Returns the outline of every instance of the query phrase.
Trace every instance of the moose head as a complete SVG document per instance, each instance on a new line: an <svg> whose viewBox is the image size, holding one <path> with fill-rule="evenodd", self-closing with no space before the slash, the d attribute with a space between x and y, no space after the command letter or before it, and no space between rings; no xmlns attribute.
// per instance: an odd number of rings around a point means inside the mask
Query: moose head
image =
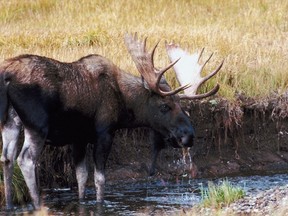
<svg viewBox="0 0 288 216"><path fill-rule="evenodd" d="M157 69L154 65L154 54L159 42L154 47L150 53L146 49L147 37L143 41L139 39L136 32L134 35L125 35L125 43L130 54L141 76L142 84L150 94L148 98L141 96L140 100L145 100L146 117L149 122L149 126L155 131L153 140L154 152L150 171L150 175L154 174L157 156L167 143L176 148L186 148L192 146L195 133L189 117L183 110L180 105L180 100L189 100L202 99L213 95L217 93L219 89L219 83L211 90L205 93L197 94L198 88L208 80L217 74L223 66L224 59L215 70L204 77L201 76L201 73L213 54L201 65L200 60L203 53L204 49L191 55L174 43L165 43L166 50L171 62L169 65L162 69ZM180 86L173 91L163 76L166 71L173 67Z"/></svg>
<svg viewBox="0 0 288 216"><path fill-rule="evenodd" d="M168 66L162 69L157 69L154 65L154 54L159 42L154 47L151 53L146 51L146 47L147 37L143 41L139 40L136 33L133 35L125 35L125 43L132 58L135 63L138 70L141 75L143 86L149 91L151 95L147 101L148 113L147 118L152 128L156 131L163 135L165 140L168 140L173 147L191 147L193 144L194 130L189 119L182 109L179 102L181 100L189 100L202 99L215 94L219 89L219 83L211 91L201 94L197 94L197 91L202 84L218 73L222 66L223 62L219 65L217 69L205 77L201 77L201 73L207 62L211 59L212 55L201 65L200 61L204 48L200 53L190 54L175 44L166 44L166 49L171 62ZM173 67L180 86L173 91L163 76L163 74ZM184 94L179 93L184 90Z"/></svg>

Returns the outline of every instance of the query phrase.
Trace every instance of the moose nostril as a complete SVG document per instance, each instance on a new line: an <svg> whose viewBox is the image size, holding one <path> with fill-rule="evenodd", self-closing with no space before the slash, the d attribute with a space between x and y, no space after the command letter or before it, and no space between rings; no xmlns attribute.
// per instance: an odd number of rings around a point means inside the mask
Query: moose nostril
<svg viewBox="0 0 288 216"><path fill-rule="evenodd" d="M183 135L185 136L189 136L194 137L195 135L193 128L189 129L183 130Z"/></svg>
<svg viewBox="0 0 288 216"><path fill-rule="evenodd" d="M182 136L181 140L183 145L187 147L191 147L193 144L193 140L195 136L195 134L193 128L189 128L182 131Z"/></svg>

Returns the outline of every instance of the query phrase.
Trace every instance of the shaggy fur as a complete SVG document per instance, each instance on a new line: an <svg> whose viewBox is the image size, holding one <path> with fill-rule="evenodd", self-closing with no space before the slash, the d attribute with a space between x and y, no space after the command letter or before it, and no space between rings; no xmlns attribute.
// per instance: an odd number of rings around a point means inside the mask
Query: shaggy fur
<svg viewBox="0 0 288 216"><path fill-rule="evenodd" d="M93 144L93 156L95 164L95 184L97 191L97 201L102 202L104 198L104 191L105 177L104 173L106 161L109 154L114 133L119 128L137 127L141 126L153 128L155 134L154 139L154 147L155 151L151 171L153 173L158 152L168 143L172 144L174 147L191 146L193 142L194 130L188 118L179 105L178 95L163 97L144 87L141 78L124 72L104 57L97 55L90 55L71 63L63 63L50 58L33 55L22 55L4 61L0 66L0 117L2 129L3 148L1 160L4 164L4 175L6 203L8 209L12 207L11 194L11 183L13 168L13 162L16 158L17 146L20 131L23 126L25 139L23 146L17 160L29 189L35 208L40 208L40 203L35 174L35 166L44 144L48 143L56 146L69 144L73 145L73 156L76 166L76 172L80 199L84 199L85 185L88 175L85 160L87 142ZM161 85L163 89L171 89L164 80Z"/></svg>

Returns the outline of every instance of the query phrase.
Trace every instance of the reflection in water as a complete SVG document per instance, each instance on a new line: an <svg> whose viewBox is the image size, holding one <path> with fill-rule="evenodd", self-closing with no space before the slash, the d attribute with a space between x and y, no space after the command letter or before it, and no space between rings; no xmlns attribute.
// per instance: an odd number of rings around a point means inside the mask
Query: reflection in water
<svg viewBox="0 0 288 216"><path fill-rule="evenodd" d="M120 182L112 184L106 186L105 201L103 205L95 202L95 192L94 188L86 190L87 196L84 202L79 202L76 188L72 190L70 189L59 189L47 190L42 192L44 201L44 205L49 215L118 215L170 215L179 213L184 209L190 208L201 201L201 197L199 189L201 186L206 187L210 179L183 179L178 183L161 180L151 181L149 180L141 182L126 183ZM278 175L264 176L234 177L228 178L229 182L233 185L244 188L249 195L260 191L267 190L271 188L288 184L288 174L276 174ZM31 207L18 208L13 213L16 215L22 215L24 211L32 214ZM214 179L215 184L223 179ZM3 215L3 210L0 214Z"/></svg>

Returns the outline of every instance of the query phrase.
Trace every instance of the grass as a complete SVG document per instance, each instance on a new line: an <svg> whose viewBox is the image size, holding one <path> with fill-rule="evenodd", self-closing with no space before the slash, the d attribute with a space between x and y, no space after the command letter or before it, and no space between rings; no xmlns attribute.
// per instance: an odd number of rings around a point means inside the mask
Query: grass
<svg viewBox="0 0 288 216"><path fill-rule="evenodd" d="M285 92L288 84L288 23L288 2L284 0L232 0L182 0L178 1L166 0L153 1L149 0L138 1L128 0L121 0L93 1L89 0L77 1L65 0L61 1L51 0L30 0L24 1L12 0L8 2L0 1L0 59L11 57L23 53L30 53L48 56L64 61L72 61L91 53L98 53L112 60L115 64L128 71L137 73L134 65L124 46L123 35L127 32L139 32L140 35L149 37L149 46L154 45L160 38L162 42L158 49L155 61L157 66L163 66L169 62L163 45L164 40L175 41L192 52L206 46L205 58L212 52L216 53L205 71L210 71L217 66L221 60L225 58L225 64L220 74L208 84L209 88L217 82L221 83L220 96L233 100L236 92L240 92L252 97L265 97L275 91L280 93ZM173 72L168 72L167 77L173 86L177 86Z"/></svg>
<svg viewBox="0 0 288 216"><path fill-rule="evenodd" d="M24 178L18 165L16 163L14 166L13 180L12 183L13 196L12 199L13 199L13 203L20 204L26 203L30 198L29 192L24 180ZM3 170L1 167L0 172L0 206L4 206L5 204L4 184L3 174Z"/></svg>
<svg viewBox="0 0 288 216"><path fill-rule="evenodd" d="M243 188L238 187L234 186L226 179L219 184L215 184L212 182L208 182L208 186L206 189L202 185L200 189L202 197L202 202L194 207L190 210L179 215L194 216L202 215L209 216L228 216L245 215L258 216L263 215L263 212L259 211L260 212L243 213L236 212L233 208L229 207L230 204L244 197L245 195ZM283 200L279 202L276 206L273 206L273 201L269 206L268 214L273 215L282 216L287 215L288 211L287 203L287 199L284 198Z"/></svg>
<svg viewBox="0 0 288 216"><path fill-rule="evenodd" d="M207 207L220 208L224 206L227 206L235 201L244 197L245 193L245 192L242 188L231 185L231 183L227 180L223 180L221 184L217 185L216 185L212 182L208 182L208 188L201 188L202 201L201 205L204 207Z"/></svg>
<svg viewBox="0 0 288 216"><path fill-rule="evenodd" d="M191 216L201 215L226 216L237 215L233 210L228 208L226 211L223 207L229 206L232 203L244 197L245 196L245 192L243 188L234 186L226 179L218 184L215 184L209 180L208 185L205 189L202 185L200 188L202 201L184 214Z"/></svg>

